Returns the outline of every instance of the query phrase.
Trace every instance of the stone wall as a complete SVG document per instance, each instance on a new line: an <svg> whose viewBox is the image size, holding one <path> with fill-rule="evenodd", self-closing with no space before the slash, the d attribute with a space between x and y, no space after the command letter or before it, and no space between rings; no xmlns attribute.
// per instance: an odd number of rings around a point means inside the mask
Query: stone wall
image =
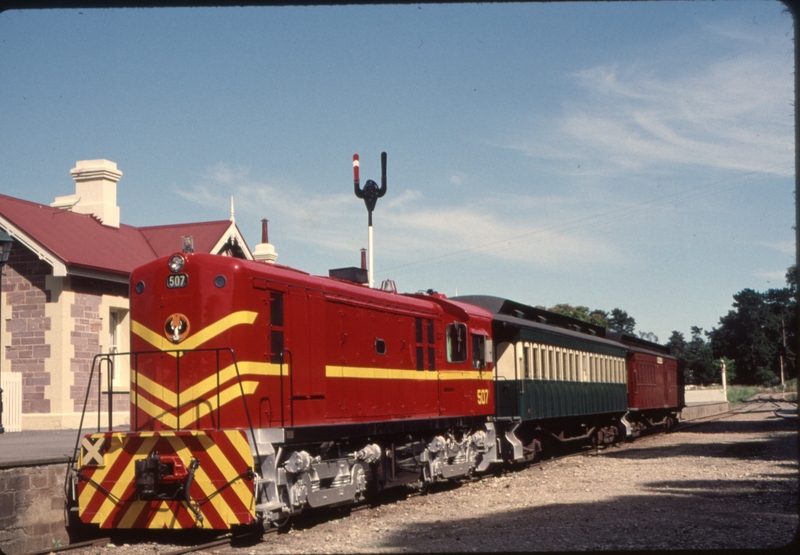
<svg viewBox="0 0 800 555"><path fill-rule="evenodd" d="M64 484L66 464L47 465L4 469L0 469L0 552L9 555L19 555L30 552L42 550L69 543L64 517Z"/></svg>
<svg viewBox="0 0 800 555"><path fill-rule="evenodd" d="M74 348L74 355L70 361L70 369L74 376L71 389L71 397L73 401L73 410L79 412L82 408L94 356L99 353L100 333L102 326L99 311L102 297L76 292L74 301L70 308L70 314L73 320L73 327L70 340ZM96 393L98 385L97 377L95 376L88 399L87 406L87 411L97 411L97 397Z"/></svg>
<svg viewBox="0 0 800 555"><path fill-rule="evenodd" d="M35 254L24 248L12 249L2 282L5 301L2 311L6 332L5 357L2 363L3 371L22 372L22 413L46 413L50 411L50 402L45 395L45 389L50 383L50 373L45 371L45 362L50 356L50 347L46 341L46 333L50 328L50 319L45 316L45 305L49 300L45 285L46 277L52 273L50 266L39 259Z"/></svg>

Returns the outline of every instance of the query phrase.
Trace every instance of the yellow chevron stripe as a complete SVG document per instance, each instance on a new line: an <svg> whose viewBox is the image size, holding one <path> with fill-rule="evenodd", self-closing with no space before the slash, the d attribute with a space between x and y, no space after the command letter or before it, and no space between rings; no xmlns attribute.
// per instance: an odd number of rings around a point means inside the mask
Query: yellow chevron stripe
<svg viewBox="0 0 800 555"><path fill-rule="evenodd" d="M91 522L101 525L105 515L110 515L117 504L116 500L122 498L126 488L133 482L135 474L135 461L145 457L149 454L157 440L157 437L150 437L145 441L137 452L127 463L119 478L111 489L109 495L104 494L104 501ZM111 443L105 455L106 463L104 467L99 467L91 476L92 482L99 484L103 483L117 458L123 454L123 433L115 433L110 436ZM84 510L93 496L96 489L93 485L92 490L85 488L79 500L79 507Z"/></svg>
<svg viewBox="0 0 800 555"><path fill-rule="evenodd" d="M177 403L177 394L163 384L155 382L147 377L132 370L132 383L137 384L140 389L174 407ZM251 361L243 361L238 363L240 376L281 376L280 365L276 364ZM181 391L181 398L187 397L191 399L202 398L217 388L217 374L213 374L200 382ZM236 369L233 364L219 371L219 382L221 386L228 381L236 378ZM283 375L288 377L288 365L283 368Z"/></svg>
<svg viewBox="0 0 800 555"><path fill-rule="evenodd" d="M231 465L229 459L213 441L209 436L199 438L201 443L227 481L234 480L239 474ZM221 495L215 495L209 499L219 515L229 524L237 524L239 521ZM238 479L229 486L239 498L243 505L254 511L254 497L243 480ZM233 440L233 433L241 437L239 432L226 432L229 439ZM212 495L215 491L204 491L206 497ZM211 484L211 480L203 473L206 483ZM250 456L250 449L247 445L247 455ZM202 464L197 470L202 470ZM248 461L248 456L243 458Z"/></svg>
<svg viewBox="0 0 800 555"><path fill-rule="evenodd" d="M489 380L493 377L490 372L472 371L425 371L394 369L335 366L326 366L326 378L335 378L371 379L392 380L438 381L453 380Z"/></svg>
<svg viewBox="0 0 800 555"><path fill-rule="evenodd" d="M189 427L198 420L214 411L218 408L216 394L207 399L199 399L203 402L194 404L198 399L192 398L182 403L180 423L182 427ZM172 412L166 412L172 409L164 409L144 398L139 397L136 406L149 416L171 428L177 428L177 416ZM241 399L241 392L238 382L219 392L220 407L232 401ZM254 393L260 382L243 380L242 386L246 396ZM190 416L193 410L195 412L194 416Z"/></svg>
<svg viewBox="0 0 800 555"><path fill-rule="evenodd" d="M170 529L181 529L182 527L170 507L167 501L162 501L158 507L154 516L148 525L148 528L155 529L161 529L165 528Z"/></svg>
<svg viewBox="0 0 800 555"><path fill-rule="evenodd" d="M119 523L119 528L127 529L132 527L142 511L147 506L147 502L137 500L130 503Z"/></svg>
<svg viewBox="0 0 800 555"><path fill-rule="evenodd" d="M131 321L131 332L161 351L179 348L183 350L193 350L211 339L237 325L253 323L259 313L251 311L239 311L229 315L191 335L179 344L173 344L162 334L153 331L137 321ZM177 353L167 353L176 357Z"/></svg>
<svg viewBox="0 0 800 555"><path fill-rule="evenodd" d="M193 455L185 444L182 438L172 436L167 439L176 455L182 459L187 468L192 459ZM201 464L195 472L194 483L198 485L202 492L202 497L208 497L214 490L213 484L203 469ZM204 520L199 524L195 517L194 521L195 527L205 527L206 521ZM161 527L161 521L157 525L151 524L150 528ZM214 503L212 499L212 505L219 511L218 503ZM193 433L192 436L197 436L197 433ZM202 437L208 438L204 433ZM174 522L177 524L177 518Z"/></svg>
<svg viewBox="0 0 800 555"><path fill-rule="evenodd" d="M131 457L119 479L111 489L111 495L105 496L103 503L92 520L94 524L102 525L107 515L111 515L117 504L116 499L121 497L134 479L135 461L145 457L152 451L156 442L162 437L170 443L174 452L187 464L192 459L192 455L183 438L166 432L149 432L140 434L145 440L135 454ZM215 495L216 487L200 465L195 473L195 482L203 492L203 497L210 497L209 501L228 524L238 524L239 520L221 495ZM216 444L210 436L202 432L191 432L198 439L210 458L218 468L227 482L235 479L239 474L232 466L229 459ZM110 469L120 456L124 455L124 434L115 433L107 439L111 445L106 453L107 463L104 467L98 467L92 475L92 482L103 483ZM175 513L167 502L162 502L155 509L148 528L181 528ZM136 500L128 503L123 516L118 525L119 528L131 528L143 510L150 507L150 503ZM243 460L253 465L250 447L246 439L239 430L230 430L225 433ZM255 504L253 493L243 480L236 480L229 486L254 516ZM84 488L78 504L84 509L97 492L97 488ZM210 527L208 520L194 525L201 527ZM94 434L99 437L105 434Z"/></svg>
<svg viewBox="0 0 800 555"><path fill-rule="evenodd" d="M249 442L242 433L236 430L230 430L225 432L229 440L239 455L251 468L255 469L255 464ZM249 509L252 516L255 516L255 498L254 494L243 480L239 480L232 485L232 488L241 500L243 505ZM230 514L230 523L235 523L239 520L234 520L233 514ZM232 466L229 472L234 472Z"/></svg>

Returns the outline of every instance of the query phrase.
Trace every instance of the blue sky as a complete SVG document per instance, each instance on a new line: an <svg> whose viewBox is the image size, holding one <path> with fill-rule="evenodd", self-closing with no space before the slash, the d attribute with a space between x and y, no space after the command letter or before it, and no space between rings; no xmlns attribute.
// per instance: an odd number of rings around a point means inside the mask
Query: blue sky
<svg viewBox="0 0 800 555"><path fill-rule="evenodd" d="M783 287L785 270L794 260L793 23L780 2L760 1L664 2L17 11L0 13L0 192L44 204L75 191L69 171L77 160L107 158L124 173L117 189L122 222L141 226L228 218L233 195L237 223L252 249L260 240L260 220L267 217L279 262L324 276L330 268L357 265L367 241L367 210L352 192L352 154L361 155L361 179L380 179L380 151L388 152L388 194L378 202L374 217L376 282L393 278L402 292L433 288L447 294L491 294L542 307L564 302L607 310L622 308L637 320L637 330L654 332L663 343L674 329L689 335L691 325L711 329L731 307L732 295L744 288Z"/></svg>

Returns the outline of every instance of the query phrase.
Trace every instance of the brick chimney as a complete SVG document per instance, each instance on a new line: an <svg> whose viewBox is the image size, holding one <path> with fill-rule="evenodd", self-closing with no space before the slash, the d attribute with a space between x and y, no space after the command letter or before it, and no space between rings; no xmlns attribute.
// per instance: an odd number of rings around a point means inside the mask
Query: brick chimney
<svg viewBox="0 0 800 555"><path fill-rule="evenodd" d="M116 163L103 159L78 161L75 168L69 171L76 183L76 192L72 195L57 197L50 206L70 210L77 213L94 215L106 226L119 228L120 222L120 210L116 203L116 186L123 173L117 169Z"/></svg>

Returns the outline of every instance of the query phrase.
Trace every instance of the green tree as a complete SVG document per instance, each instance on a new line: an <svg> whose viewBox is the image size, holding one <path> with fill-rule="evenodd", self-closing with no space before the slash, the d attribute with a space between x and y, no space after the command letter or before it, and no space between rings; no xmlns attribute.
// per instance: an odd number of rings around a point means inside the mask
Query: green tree
<svg viewBox="0 0 800 555"><path fill-rule="evenodd" d="M639 331L638 336L642 339L653 342L654 343L658 343L659 339L657 335L653 332L649 332Z"/></svg>
<svg viewBox="0 0 800 555"><path fill-rule="evenodd" d="M607 320L608 322L608 329L633 335L635 328L635 319L627 314L627 312L618 308L614 308L611 312Z"/></svg>
<svg viewBox="0 0 800 555"><path fill-rule="evenodd" d="M575 306L565 303L560 303L546 310L578 319L591 324L607 327L607 313L601 310L594 310L582 305Z"/></svg>
<svg viewBox="0 0 800 555"><path fill-rule="evenodd" d="M736 380L745 384L773 385L779 382L783 363L785 379L796 375L795 354L791 346L795 344L797 321L795 268L791 267L787 273L787 287L780 289L771 289L763 293L745 289L734 295L733 309L720 319L720 325L709 334L715 357L724 356L734 360L736 369Z"/></svg>
<svg viewBox="0 0 800 555"><path fill-rule="evenodd" d="M694 326L690 329L692 334L691 340L687 342L681 332L674 331L666 344L670 349L672 354L684 362L684 376L686 384L702 384L706 385L720 381L720 363L714 359L713 352L710 344L704 337L702 328Z"/></svg>

